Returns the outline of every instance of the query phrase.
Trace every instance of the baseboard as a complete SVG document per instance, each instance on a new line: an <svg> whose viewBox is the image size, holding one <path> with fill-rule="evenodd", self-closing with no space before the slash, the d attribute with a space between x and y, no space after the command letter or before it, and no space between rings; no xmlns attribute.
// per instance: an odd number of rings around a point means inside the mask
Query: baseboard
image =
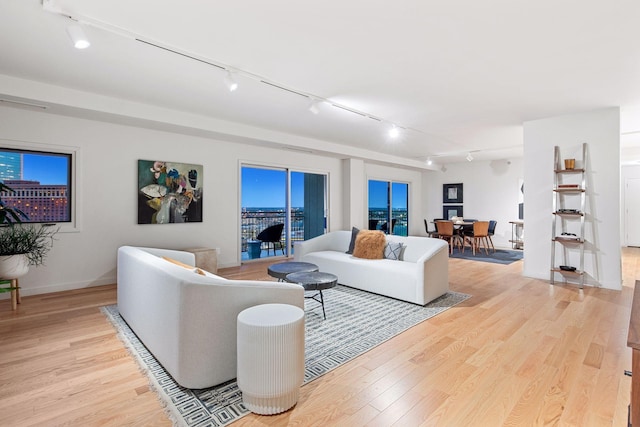
<svg viewBox="0 0 640 427"><path fill-rule="evenodd" d="M45 294L64 291L100 286L116 283L116 278L115 276L111 278L102 278L98 280L86 281L70 283L57 284L45 286L35 286L37 287L30 286L26 288L21 288L20 291L21 296L25 296ZM6 293L0 294L0 300L9 299L10 297L10 293Z"/></svg>

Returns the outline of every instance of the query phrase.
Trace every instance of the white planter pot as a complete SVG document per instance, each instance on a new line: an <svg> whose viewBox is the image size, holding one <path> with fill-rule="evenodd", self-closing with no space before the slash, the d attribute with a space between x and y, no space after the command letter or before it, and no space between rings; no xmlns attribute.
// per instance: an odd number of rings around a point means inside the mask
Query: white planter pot
<svg viewBox="0 0 640 427"><path fill-rule="evenodd" d="M25 275L29 269L28 260L26 255L20 254L21 255L0 256L0 279L15 279Z"/></svg>

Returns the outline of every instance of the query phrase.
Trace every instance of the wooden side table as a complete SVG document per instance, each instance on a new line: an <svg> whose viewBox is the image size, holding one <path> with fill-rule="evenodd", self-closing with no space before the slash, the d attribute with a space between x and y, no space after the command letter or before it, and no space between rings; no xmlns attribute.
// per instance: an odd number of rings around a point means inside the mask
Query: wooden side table
<svg viewBox="0 0 640 427"><path fill-rule="evenodd" d="M19 286L18 279L14 279L0 280L0 286L1 292L11 292L11 300L12 310L17 310L17 304L21 303L21 299L19 290ZM10 285L4 289L3 285Z"/></svg>
<svg viewBox="0 0 640 427"><path fill-rule="evenodd" d="M217 253L216 249L208 248L191 248L187 249L184 249L184 251L193 253L195 256L195 266L202 269L215 274L217 273Z"/></svg>

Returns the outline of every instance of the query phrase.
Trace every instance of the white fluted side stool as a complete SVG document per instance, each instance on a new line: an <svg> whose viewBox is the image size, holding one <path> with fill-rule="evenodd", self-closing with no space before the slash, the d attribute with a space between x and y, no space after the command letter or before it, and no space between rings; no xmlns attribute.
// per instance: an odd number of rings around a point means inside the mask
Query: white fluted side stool
<svg viewBox="0 0 640 427"><path fill-rule="evenodd" d="M243 402L246 408L257 414L270 415L286 411L297 403L300 387L304 379L304 311L298 307L286 304L263 304L246 309L239 313L237 320L237 384L242 393Z"/></svg>

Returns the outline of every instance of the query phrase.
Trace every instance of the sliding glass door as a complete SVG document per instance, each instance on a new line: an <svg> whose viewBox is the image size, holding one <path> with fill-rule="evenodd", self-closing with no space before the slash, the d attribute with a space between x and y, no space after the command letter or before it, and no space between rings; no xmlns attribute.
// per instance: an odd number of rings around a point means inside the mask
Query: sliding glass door
<svg viewBox="0 0 640 427"><path fill-rule="evenodd" d="M369 210L368 219L368 228L371 230L380 230L388 234L408 236L408 184L388 181L368 180L368 206Z"/></svg>
<svg viewBox="0 0 640 427"><path fill-rule="evenodd" d="M305 240L325 233L327 228L326 213L326 175L294 171L284 168L273 168L244 165L241 172L241 260L278 256L289 256L292 252L293 242L297 240Z"/></svg>

